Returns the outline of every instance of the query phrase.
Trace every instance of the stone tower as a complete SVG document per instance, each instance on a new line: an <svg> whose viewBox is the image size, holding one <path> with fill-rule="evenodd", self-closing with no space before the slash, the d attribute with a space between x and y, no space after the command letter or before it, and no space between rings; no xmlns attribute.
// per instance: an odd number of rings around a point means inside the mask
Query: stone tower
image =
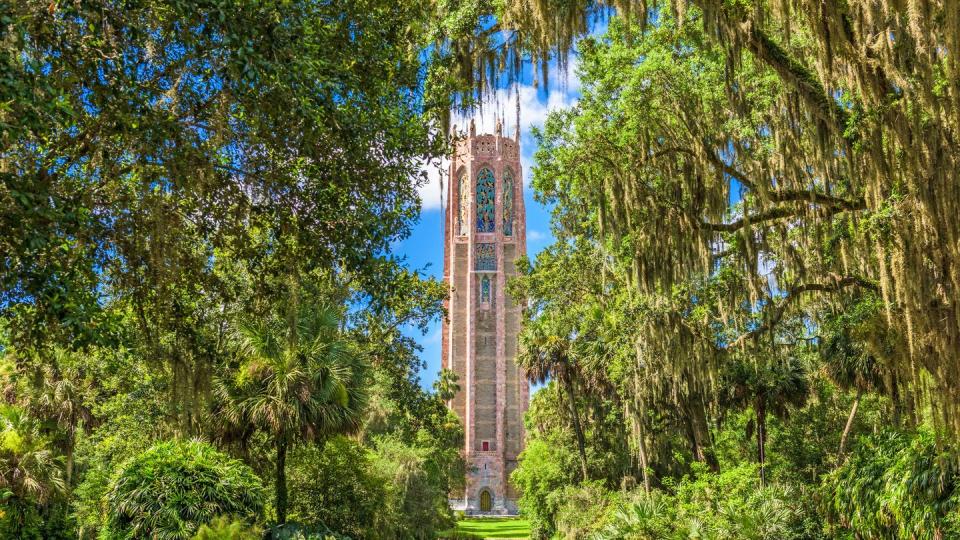
<svg viewBox="0 0 960 540"><path fill-rule="evenodd" d="M444 322L442 340L443 366L459 375L460 391L448 404L463 421L465 432L464 453L468 467L465 492L451 494L451 507L473 514L515 514L518 495L508 480L523 446L523 416L529 402L529 387L525 376L516 366L521 309L506 293L506 281L516 274L515 260L526 252L525 215L519 154L519 130L514 138L504 137L499 120L494 134L478 135L471 120L468 136L457 141L450 167L450 185L445 224L444 279L449 288L448 317Z"/></svg>

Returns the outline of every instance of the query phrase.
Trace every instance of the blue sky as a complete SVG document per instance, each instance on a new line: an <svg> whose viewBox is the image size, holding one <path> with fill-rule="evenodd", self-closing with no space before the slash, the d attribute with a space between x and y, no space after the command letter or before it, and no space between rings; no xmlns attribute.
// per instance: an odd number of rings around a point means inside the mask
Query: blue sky
<svg viewBox="0 0 960 540"><path fill-rule="evenodd" d="M579 83L572 65L567 75L559 74L552 78L550 88L537 88L530 84L520 85L521 125L521 153L527 221L527 254L532 257L552 242L549 209L533 200L530 184L535 142L531 132L532 127L541 126L549 111L574 105L579 94ZM423 207L420 219L409 238L394 245L394 252L406 257L410 267L442 280L443 264L443 213L440 184L441 172L439 168L428 171L430 180L420 191ZM502 89L486 103L482 110L474 114L478 133L493 133L496 114L504 118L504 134L513 134L516 122L515 96L509 89ZM441 366L441 322L435 321L425 336L412 329L407 334L416 337L423 349L421 356L427 366L421 373L421 385L428 389L436 378ZM469 123L469 118L459 118L455 122L463 132ZM444 193L448 185L447 174L442 170Z"/></svg>

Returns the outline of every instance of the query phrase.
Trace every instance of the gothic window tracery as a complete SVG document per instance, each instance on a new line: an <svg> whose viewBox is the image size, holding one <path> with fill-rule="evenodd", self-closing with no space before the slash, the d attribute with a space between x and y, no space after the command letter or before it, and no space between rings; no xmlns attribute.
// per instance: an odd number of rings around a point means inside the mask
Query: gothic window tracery
<svg viewBox="0 0 960 540"><path fill-rule="evenodd" d="M503 223L503 232L504 236L512 236L514 219L514 180L512 170L508 168L503 172L502 183L503 188L502 201Z"/></svg>
<svg viewBox="0 0 960 540"><path fill-rule="evenodd" d="M491 243L475 243L474 264L476 271L496 271L496 257L495 244Z"/></svg>
<svg viewBox="0 0 960 540"><path fill-rule="evenodd" d="M481 233L494 232L495 228L495 180L494 173L488 168L482 168L477 176L476 193L475 197L476 201L476 230Z"/></svg>
<svg viewBox="0 0 960 540"><path fill-rule="evenodd" d="M458 213L458 225L457 229L459 235L463 236L467 235L468 231L469 213L468 215L469 205L469 190L466 173L461 173L458 180L458 192L459 196Z"/></svg>

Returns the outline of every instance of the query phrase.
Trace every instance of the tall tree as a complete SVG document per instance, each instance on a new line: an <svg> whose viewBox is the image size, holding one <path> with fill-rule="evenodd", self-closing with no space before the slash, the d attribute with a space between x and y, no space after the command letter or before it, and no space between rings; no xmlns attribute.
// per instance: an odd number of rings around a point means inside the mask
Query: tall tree
<svg viewBox="0 0 960 540"><path fill-rule="evenodd" d="M530 381L536 384L542 384L551 379L555 379L566 394L567 408L576 439L581 469L581 480L586 481L589 477L587 465L585 437L577 405L578 394L576 390L577 365L569 350L572 337L569 331L565 332L553 321L543 318L526 325L521 336L520 352L517 359L518 366L525 370Z"/></svg>
<svg viewBox="0 0 960 540"><path fill-rule="evenodd" d="M295 261L305 267L338 268L375 294L383 290L372 286L385 266L398 264L388 256L391 243L407 234L420 209L417 187L426 181L424 162L443 151L425 101L421 50L429 36L429 6L419 2L287 2L98 0L84 3L15 2L6 7L0 27L0 65L5 76L0 88L0 108L0 197L0 311L9 321L10 340L17 345L113 343L119 312L134 314L136 346L156 365L172 373L183 431L195 433L204 402L193 397L206 391L217 360L222 308L237 298L231 282L216 270L227 259L250 274L253 288L263 297L283 298L277 282Z"/></svg>
<svg viewBox="0 0 960 540"><path fill-rule="evenodd" d="M342 308L328 304L308 302L292 296L286 315L240 322L233 335L240 366L231 378L222 381L217 390L223 406L219 414L241 432L261 431L269 437L275 451L275 501L278 524L285 524L288 505L286 460L289 447L307 441L320 441L332 435L356 431L361 426L368 376L367 360L358 355L352 343L345 339L340 328Z"/></svg>
<svg viewBox="0 0 960 540"><path fill-rule="evenodd" d="M757 459L760 469L760 480L762 486L766 484L766 467L767 417L771 414L778 418L786 418L791 407L799 407L806 403L809 393L809 387L806 374L802 366L796 359L788 358L766 362L762 359L752 362L740 360L729 366L724 386L727 391L725 402L728 406L753 409L754 417L748 424L748 437L754 433L756 437Z"/></svg>

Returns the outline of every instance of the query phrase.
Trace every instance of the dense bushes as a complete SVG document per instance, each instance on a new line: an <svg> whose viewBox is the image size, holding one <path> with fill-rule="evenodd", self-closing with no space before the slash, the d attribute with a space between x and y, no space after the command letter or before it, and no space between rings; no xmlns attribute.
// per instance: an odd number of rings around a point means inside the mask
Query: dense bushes
<svg viewBox="0 0 960 540"><path fill-rule="evenodd" d="M243 518L257 518L262 511L264 502L262 482L248 466L217 451L213 447L198 441L172 441L156 445L124 464L111 482L106 500L107 520L103 536L110 539L132 538L183 539L191 538L201 526L222 515L233 515Z"/></svg>
<svg viewBox="0 0 960 540"><path fill-rule="evenodd" d="M960 478L957 466L959 456L955 448L940 444L930 432L922 430L912 436L897 432L885 432L862 439L858 450L842 466L825 477L823 504L827 519L837 532L852 531L861 539L902 538L927 539L960 537Z"/></svg>
<svg viewBox="0 0 960 540"><path fill-rule="evenodd" d="M371 460L366 451L361 445L346 437L334 437L323 446L308 445L298 449L293 455L290 464L289 487L293 494L291 520L302 523L322 523L334 530L355 538L376 538L376 515L385 504L385 486L383 480L371 472Z"/></svg>
<svg viewBox="0 0 960 540"><path fill-rule="evenodd" d="M862 438L846 461L818 483L802 483L792 479L780 479L761 487L756 464L746 463L724 467L720 473L711 472L704 464L692 463L691 473L676 481L665 480L663 487L646 494L639 488L627 492L609 491L596 481L578 485L570 483L539 492L537 501L525 500L532 515L542 526L536 531L539 538L615 540L679 540L688 538L765 540L876 539L910 538L914 540L960 538L960 479L957 450L925 429L914 433L884 431ZM526 470L515 478L530 480L534 471ZM543 449L538 441L530 447L536 457ZM549 470L540 460L540 473ZM542 489L547 483L531 484Z"/></svg>
<svg viewBox="0 0 960 540"><path fill-rule="evenodd" d="M809 515L813 506L806 494L793 486L776 484L761 488L758 481L757 466L741 465L715 474L701 466L695 466L695 473L684 478L668 490L653 490L649 495L638 489L630 493L607 492L597 483L559 491L566 499L555 518L559 537L568 539L595 538L599 540L633 539L638 540L703 538L714 539L780 540L817 538L816 521Z"/></svg>
<svg viewBox="0 0 960 540"><path fill-rule="evenodd" d="M397 436L382 436L375 442L373 468L387 487L387 505L382 510L384 527L380 531L381 538L405 538L421 540L433 540L436 531L444 530L453 526L453 515L448 505L450 458L456 459L456 453L449 455L449 449L439 446L433 446L425 432L420 432L414 445Z"/></svg>
<svg viewBox="0 0 960 540"><path fill-rule="evenodd" d="M529 441L521 456L520 464L511 476L511 480L521 493L519 504L531 524L532 533L536 537L546 537L556 530L555 516L559 510L557 502L563 502L553 495L574 482L576 475L576 457L569 446L553 444L548 440L537 438Z"/></svg>

